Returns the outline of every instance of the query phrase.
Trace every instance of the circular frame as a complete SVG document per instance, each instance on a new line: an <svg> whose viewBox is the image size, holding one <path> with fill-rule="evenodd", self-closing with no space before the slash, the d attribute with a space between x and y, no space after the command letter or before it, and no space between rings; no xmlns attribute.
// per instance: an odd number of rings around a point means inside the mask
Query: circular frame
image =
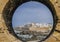
<svg viewBox="0 0 60 42"><path fill-rule="evenodd" d="M3 17L5 21L7 28L8 26L8 32L9 30L10 34L14 35L15 37L19 39L19 37L17 37L17 36L14 32L12 26L12 22L11 24L12 20L12 17L14 12L18 6L26 2L29 2L26 0L21 0L23 1L17 0L11 0L13 1L9 1L6 5L3 11ZM46 36L48 37L41 41L47 40L46 39L54 32L56 24L57 24L57 20L56 19L57 17L55 9L52 3L48 0L34 0L40 2L44 4L49 8L52 13L53 19L54 19L53 28L51 32L48 36ZM41 42L40 40L39 42ZM23 42L24 42L24 41L23 40Z"/></svg>

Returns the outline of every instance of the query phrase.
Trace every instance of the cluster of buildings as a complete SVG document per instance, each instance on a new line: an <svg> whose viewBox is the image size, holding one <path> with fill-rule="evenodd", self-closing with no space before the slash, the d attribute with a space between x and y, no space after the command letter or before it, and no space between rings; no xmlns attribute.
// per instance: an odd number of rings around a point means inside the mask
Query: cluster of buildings
<svg viewBox="0 0 60 42"><path fill-rule="evenodd" d="M52 27L53 25L54 24L42 23L29 23L25 24L19 27L27 27L25 26L29 27L31 26L38 27Z"/></svg>
<svg viewBox="0 0 60 42"><path fill-rule="evenodd" d="M15 32L19 37L28 39L29 38L35 38L34 35L39 39L46 37L50 32L52 29L52 25L50 24L45 24L33 23L28 23L30 24L26 24L22 26L14 28Z"/></svg>
<svg viewBox="0 0 60 42"><path fill-rule="evenodd" d="M31 30L29 31L34 31L41 32L39 31L44 32L45 32L52 29L53 26L50 24L45 24L33 23L28 23L30 24L26 24L17 28L16 29L24 31Z"/></svg>

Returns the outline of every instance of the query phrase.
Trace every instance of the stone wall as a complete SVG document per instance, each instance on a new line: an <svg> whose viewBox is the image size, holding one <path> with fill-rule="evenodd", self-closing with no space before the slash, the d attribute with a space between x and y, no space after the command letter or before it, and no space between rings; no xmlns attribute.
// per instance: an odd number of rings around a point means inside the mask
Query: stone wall
<svg viewBox="0 0 60 42"><path fill-rule="evenodd" d="M22 3L22 0L18 0L16 4L16 0L0 0L0 42L21 42L16 36L12 30L13 30L11 24L11 19L14 11L16 7L17 6ZM56 25L55 30L51 35L49 38L42 42L52 42L50 41L55 42L60 42L60 0L50 0L53 5L54 5L56 12L57 17L56 20L58 20ZM19 2L21 3L18 3ZM8 20L8 21L7 22L7 20Z"/></svg>

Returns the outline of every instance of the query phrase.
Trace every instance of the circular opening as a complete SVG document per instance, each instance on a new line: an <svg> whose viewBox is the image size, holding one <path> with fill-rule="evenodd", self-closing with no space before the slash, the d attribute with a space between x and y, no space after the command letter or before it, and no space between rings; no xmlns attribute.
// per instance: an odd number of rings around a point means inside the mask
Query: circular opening
<svg viewBox="0 0 60 42"><path fill-rule="evenodd" d="M47 6L42 3L34 1L30 1L25 3L24 3L17 8L14 13L12 19L12 23L13 29L16 35L23 41L38 41L36 42L44 40L51 32L53 28L53 18L52 14L50 10Z"/></svg>
<svg viewBox="0 0 60 42"><path fill-rule="evenodd" d="M22 4L22 3L29 2L29 0L10 0L6 5L3 11L3 17L4 19L9 32L11 32L9 33L15 36L15 37L21 40L23 40L19 38L13 30L14 30L12 26L12 14L13 16L16 10L17 9L19 8L16 8ZM48 8L48 10L50 10L52 14L53 20L53 26L52 30L49 34L45 39L41 40L42 41L46 40L53 32L55 29L55 28L57 21L56 19L57 17L55 9L51 2L48 0L36 0L34 1L39 2L47 6ZM25 42L25 41L24 40L24 42Z"/></svg>

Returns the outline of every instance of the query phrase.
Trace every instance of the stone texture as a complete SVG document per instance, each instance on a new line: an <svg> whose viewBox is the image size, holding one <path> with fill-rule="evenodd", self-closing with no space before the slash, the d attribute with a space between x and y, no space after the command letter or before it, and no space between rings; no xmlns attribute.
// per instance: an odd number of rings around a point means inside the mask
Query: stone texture
<svg viewBox="0 0 60 42"><path fill-rule="evenodd" d="M0 42L21 42L21 41L11 34L10 33L8 30L8 27L7 27L2 15L4 13L2 13L5 6L9 0L0 0ZM60 31L60 0L50 0L54 6L57 13L58 18L58 22L56 26L56 29ZM60 42L60 32L55 31L49 38L44 41L45 42ZM11 7L10 11L14 8L12 7ZM13 3L11 0L10 0L11 2L12 3ZM7 22L10 23L12 22ZM14 5L12 5L12 6L13 6Z"/></svg>
<svg viewBox="0 0 60 42"><path fill-rule="evenodd" d="M0 0L0 13L2 13L2 12L4 8L4 7L8 1L9 0Z"/></svg>

